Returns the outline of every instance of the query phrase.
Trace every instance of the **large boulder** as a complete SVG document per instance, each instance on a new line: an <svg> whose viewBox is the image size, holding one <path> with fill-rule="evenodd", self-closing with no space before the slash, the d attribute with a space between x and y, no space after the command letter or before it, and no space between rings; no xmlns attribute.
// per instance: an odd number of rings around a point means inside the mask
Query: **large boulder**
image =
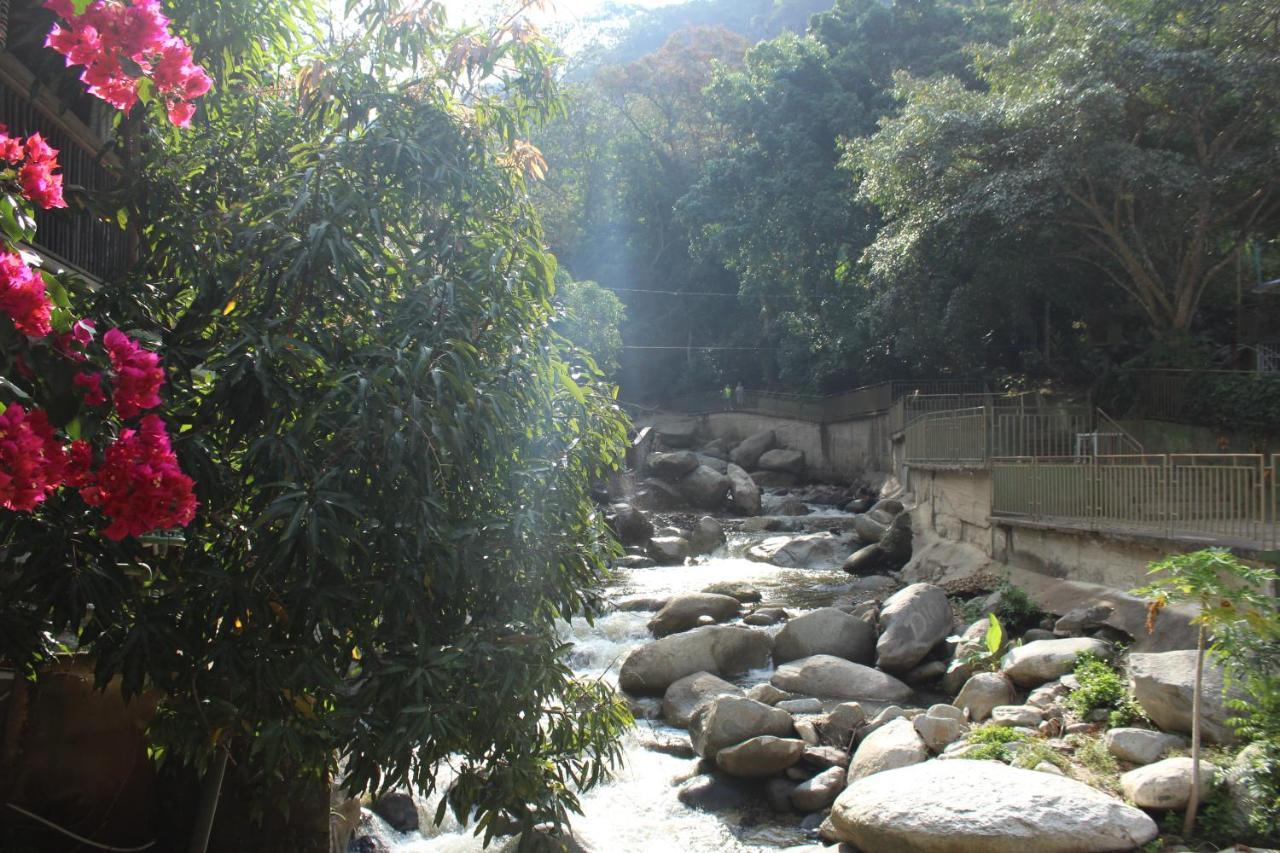
<svg viewBox="0 0 1280 853"><path fill-rule="evenodd" d="M726 474L730 481L730 501L733 508L744 515L754 516L760 514L762 501L760 487L743 468L735 464L728 464Z"/></svg>
<svg viewBox="0 0 1280 853"><path fill-rule="evenodd" d="M703 516L695 524L688 537L694 554L705 554L710 553L726 543L726 535L721 523L711 516Z"/></svg>
<svg viewBox="0 0 1280 853"><path fill-rule="evenodd" d="M675 448L689 448L696 447L700 443L698 423L696 420L686 420L666 423L658 429L658 435L665 446Z"/></svg>
<svg viewBox="0 0 1280 853"><path fill-rule="evenodd" d="M684 537L676 536L660 536L652 538L648 543L647 552L657 565L680 565L692 552L690 544Z"/></svg>
<svg viewBox="0 0 1280 853"><path fill-rule="evenodd" d="M773 471L793 474L799 476L804 472L805 458L803 451L787 449L775 449L768 451L761 455L757 464L760 469L767 471Z"/></svg>
<svg viewBox="0 0 1280 853"><path fill-rule="evenodd" d="M778 667L770 680L775 687L796 694L831 699L850 699L886 703L905 701L912 696L912 689L897 679L876 669L826 654L820 654L790 662Z"/></svg>
<svg viewBox="0 0 1280 853"><path fill-rule="evenodd" d="M705 758L714 758L719 751L763 735L785 738L792 732L792 717L786 712L754 700L739 696L718 696L695 709L689 721L690 738L695 752Z"/></svg>
<svg viewBox="0 0 1280 853"><path fill-rule="evenodd" d="M731 580L716 582L704 588L702 592L729 596L744 604L761 602L762 594L759 589L748 582Z"/></svg>
<svg viewBox="0 0 1280 853"><path fill-rule="evenodd" d="M898 515L889 526L879 543L885 554L885 571L897 571L903 568L912 557L912 531L910 514L904 512Z"/></svg>
<svg viewBox="0 0 1280 853"><path fill-rule="evenodd" d="M810 612L788 622L775 637L773 660L777 664L820 654L831 655L864 664L870 664L874 661L875 631L868 623L839 609L828 607Z"/></svg>
<svg viewBox="0 0 1280 853"><path fill-rule="evenodd" d="M648 623L649 628L656 637L663 637L690 629L706 623L701 621L705 617L709 617L717 623L736 617L740 607L738 600L729 596L705 593L686 593L674 596Z"/></svg>
<svg viewBox="0 0 1280 853"><path fill-rule="evenodd" d="M642 481L637 487L635 499L636 504L650 510L664 511L682 508L687 504L683 495L672 485L656 478L649 478Z"/></svg>
<svg viewBox="0 0 1280 853"><path fill-rule="evenodd" d="M803 754L805 747L804 740L763 735L720 750L715 755L716 764L728 774L741 778L763 778L780 772L797 763Z"/></svg>
<svg viewBox="0 0 1280 853"><path fill-rule="evenodd" d="M836 800L831 817L837 838L865 851L910 851L914 853L1088 853L1133 850L1157 836L1157 826L1147 814L1076 780L1035 771L1013 768L997 761L934 761L884 772L853 782Z"/></svg>
<svg viewBox="0 0 1280 853"><path fill-rule="evenodd" d="M396 831L404 833L416 831L419 827L419 815L416 803L412 795L403 791L387 793L376 799L370 809L389 824Z"/></svg>
<svg viewBox="0 0 1280 853"><path fill-rule="evenodd" d="M653 453L648 458L648 468L654 476L669 482L674 482L694 471L700 465L697 456L689 451L675 451L666 453Z"/></svg>
<svg viewBox="0 0 1280 853"><path fill-rule="evenodd" d="M1001 671L1017 685L1024 688L1031 688L1059 678L1073 671L1078 657L1086 653L1107 661L1114 655L1114 648L1107 642L1090 638L1064 638L1052 640L1037 640L1012 649L1002 658Z"/></svg>
<svg viewBox="0 0 1280 853"><path fill-rule="evenodd" d="M643 545L654 534L654 527L648 517L641 511L628 504L622 503L614 506L612 514L609 520L615 534L624 545Z"/></svg>
<svg viewBox="0 0 1280 853"><path fill-rule="evenodd" d="M1129 681L1136 700L1150 719L1162 730L1190 733L1196 654L1195 649L1157 653L1132 653L1129 657ZM1226 699L1243 699L1247 697L1238 687L1225 691L1223 668L1207 654L1204 664L1201 703L1202 735L1206 741L1222 744L1234 742L1235 734L1225 720L1235 714L1226 705Z"/></svg>
<svg viewBox="0 0 1280 853"><path fill-rule="evenodd" d="M624 691L639 695L662 695L671 684L688 675L702 671L722 676L735 674L762 667L768 663L772 647L772 639L768 634L745 627L716 625L703 627L666 637L634 648L625 657L619 670L619 685Z"/></svg>
<svg viewBox="0 0 1280 853"><path fill-rule="evenodd" d="M776 446L776 434L771 430L765 430L751 435L734 447L730 454L730 461L735 465L743 469L750 470L756 468L759 460L762 455Z"/></svg>
<svg viewBox="0 0 1280 853"><path fill-rule="evenodd" d="M1123 761L1137 765L1151 764L1159 760L1169 751L1184 746L1183 740L1177 736L1147 729L1123 727L1108 730L1104 736L1104 742L1110 754Z"/></svg>
<svg viewBox="0 0 1280 853"><path fill-rule="evenodd" d="M694 711L703 704L720 695L743 695L743 689L708 672L698 672L680 679L669 686L664 696L662 705L663 719L670 725L683 728L687 726Z"/></svg>
<svg viewBox="0 0 1280 853"><path fill-rule="evenodd" d="M850 549L843 539L827 532L794 536L783 535L771 537L747 550L746 557L751 560L788 568L834 569L840 566L848 555Z"/></svg>
<svg viewBox="0 0 1280 853"><path fill-rule="evenodd" d="M1015 689L1011 682L1001 673L991 672L982 672L974 675L967 680L957 696L953 704L966 712L971 721L980 722L988 718L995 707L1009 705L1014 701Z"/></svg>
<svg viewBox="0 0 1280 853"><path fill-rule="evenodd" d="M727 501L731 486L729 477L706 466L698 466L693 471L676 482L677 489L693 506L713 510L722 508Z"/></svg>
<svg viewBox="0 0 1280 853"><path fill-rule="evenodd" d="M880 613L881 634L876 646L876 663L880 668L901 673L909 670L921 661L937 643L949 635L953 620L949 601L941 588L928 583L917 583L900 590L885 602Z"/></svg>
<svg viewBox="0 0 1280 853"><path fill-rule="evenodd" d="M882 522L868 513L854 516L853 525L855 531L861 540L866 543L879 543L888 529L888 523Z"/></svg>
<svg viewBox="0 0 1280 853"><path fill-rule="evenodd" d="M929 758L929 749L911 721L901 717L889 721L873 731L862 740L851 760L848 772L850 782L875 774L924 762Z"/></svg>
<svg viewBox="0 0 1280 853"><path fill-rule="evenodd" d="M729 463L725 460L717 457L705 455L700 453L696 455L699 464L710 468L722 474L727 473L727 467Z"/></svg>
<svg viewBox="0 0 1280 853"><path fill-rule="evenodd" d="M1128 771L1120 777L1121 788L1127 800L1142 808L1184 810L1190 802L1192 783L1192 759L1188 757L1172 757ZM1211 793L1218 767L1202 760L1199 767L1200 784L1198 801L1203 802Z"/></svg>

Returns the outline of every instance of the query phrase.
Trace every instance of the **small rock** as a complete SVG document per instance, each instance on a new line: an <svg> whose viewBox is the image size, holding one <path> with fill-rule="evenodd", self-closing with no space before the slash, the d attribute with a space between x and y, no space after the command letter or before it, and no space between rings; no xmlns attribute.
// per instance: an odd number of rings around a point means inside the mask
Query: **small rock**
<svg viewBox="0 0 1280 853"><path fill-rule="evenodd" d="M803 760L807 763L823 769L831 767L847 767L850 761L849 753L833 746L809 746L804 751Z"/></svg>
<svg viewBox="0 0 1280 853"><path fill-rule="evenodd" d="M796 732L805 743L812 747L818 746L821 742L815 719L811 717L803 717L794 719L793 726Z"/></svg>
<svg viewBox="0 0 1280 853"><path fill-rule="evenodd" d="M919 665L903 676L903 680L910 685L919 685L928 684L938 680L946 674L948 667L947 663L940 661L929 661Z"/></svg>
<svg viewBox="0 0 1280 853"><path fill-rule="evenodd" d="M691 554L691 548L687 539L677 536L659 536L651 539L648 544L649 556L659 565L679 565Z"/></svg>
<svg viewBox="0 0 1280 853"><path fill-rule="evenodd" d="M1104 740L1109 752L1118 759L1137 765L1146 765L1158 761L1170 750L1184 746L1183 740L1177 736L1145 729L1124 727L1112 729L1105 733Z"/></svg>
<svg viewBox="0 0 1280 853"><path fill-rule="evenodd" d="M710 594L724 595L734 598L743 604L756 603L762 601L762 594L757 588L743 582L735 581L723 581L709 585L701 591Z"/></svg>
<svg viewBox="0 0 1280 853"><path fill-rule="evenodd" d="M915 717L913 723L917 732L931 752L936 753L942 752L947 746L959 739L968 731L968 726L961 720L952 717L934 716L931 712Z"/></svg>
<svg viewBox="0 0 1280 853"><path fill-rule="evenodd" d="M1110 644L1089 638L1068 638L1036 641L1010 650L1001 662L1001 671L1019 686L1027 688L1038 686L1071 673L1079 656L1087 653L1104 660L1110 660L1115 650Z"/></svg>
<svg viewBox="0 0 1280 853"><path fill-rule="evenodd" d="M1063 776L1065 775L1062 770L1055 765L1047 761L1039 761L1032 769L1037 772L1047 773L1059 776Z"/></svg>
<svg viewBox="0 0 1280 853"><path fill-rule="evenodd" d="M792 714L814 714L822 712L822 702L815 698L808 697L806 698L791 699L778 702L773 706Z"/></svg>
<svg viewBox="0 0 1280 853"><path fill-rule="evenodd" d="M700 705L720 695L742 695L743 689L708 672L699 672L680 679L668 687L664 696L662 709L664 720L670 725L683 728L687 726L693 713Z"/></svg>
<svg viewBox="0 0 1280 853"><path fill-rule="evenodd" d="M399 832L409 832L416 831L419 827L419 816L413 796L406 792L391 792L380 797L372 803L371 810L385 821L394 829Z"/></svg>
<svg viewBox="0 0 1280 853"><path fill-rule="evenodd" d="M989 717L994 707L1011 704L1014 697L1014 689L1009 680L999 673L984 672L976 674L965 683L954 703L958 707L963 708L973 722L981 722Z"/></svg>
<svg viewBox="0 0 1280 853"><path fill-rule="evenodd" d="M757 796L754 784L717 773L699 775L683 784L677 794L678 800L686 806L714 813L739 810L751 804Z"/></svg>
<svg viewBox="0 0 1280 853"><path fill-rule="evenodd" d="M772 736L778 739L786 738L792 732L792 719L786 712L744 697L720 696L700 706L694 711L689 723L690 738L696 752L706 758L714 758L721 750L764 735Z"/></svg>
<svg viewBox="0 0 1280 853"><path fill-rule="evenodd" d="M648 458L648 468L653 475L668 482L673 482L691 473L698 467L699 463L697 456L693 453L688 451L676 451L668 453L652 453Z"/></svg>
<svg viewBox="0 0 1280 853"><path fill-rule="evenodd" d="M703 516L695 524L688 537L692 551L696 554L705 554L710 553L726 543L726 536L723 528L719 521L710 516Z"/></svg>
<svg viewBox="0 0 1280 853"><path fill-rule="evenodd" d="M928 750L911 721L904 719L893 719L867 736L861 743L852 758L849 769L849 780L856 780L874 774L923 762L928 758Z"/></svg>
<svg viewBox="0 0 1280 853"><path fill-rule="evenodd" d="M615 601L616 610L628 612L641 612L661 610L671 600L671 596L638 594L624 597Z"/></svg>
<svg viewBox="0 0 1280 853"><path fill-rule="evenodd" d="M867 720L866 713L862 706L856 702L846 702L838 705L828 713L824 722L819 725L819 730L826 741L841 747L847 746L851 742L854 732L861 728Z"/></svg>
<svg viewBox="0 0 1280 853"><path fill-rule="evenodd" d="M1060 636L1076 636L1096 630L1105 626L1107 621L1113 613L1113 608L1105 604L1096 604L1089 606L1084 606L1074 609L1057 620L1053 628L1054 633Z"/></svg>
<svg viewBox="0 0 1280 853"><path fill-rule="evenodd" d="M1044 715L1040 709L1030 705L1003 705L993 708L991 715L991 723L998 726L1035 728L1042 722Z"/></svg>
<svg viewBox="0 0 1280 853"><path fill-rule="evenodd" d="M775 705L781 701L796 698L793 694L781 690L766 682L755 685L748 689L745 695L749 698L768 705Z"/></svg>
<svg viewBox="0 0 1280 853"><path fill-rule="evenodd" d="M761 778L773 775L793 765L800 760L806 745L802 740L763 735L752 738L736 745L718 750L715 755L716 764L728 774L742 778Z"/></svg>
<svg viewBox="0 0 1280 853"><path fill-rule="evenodd" d="M831 767L797 786L790 794L791 803L800 813L809 813L819 811L830 806L844 789L846 781L846 770L840 767Z"/></svg>
<svg viewBox="0 0 1280 853"><path fill-rule="evenodd" d="M785 621L787 617L786 611L781 608L761 608L754 611L743 619L744 623L757 626L769 626L774 625L781 621Z"/></svg>
<svg viewBox="0 0 1280 853"><path fill-rule="evenodd" d="M648 626L655 636L662 637L687 630L699 624L699 619L704 616L709 617L712 623L728 620L738 614L741 605L737 600L728 596L703 593L687 593L674 596L649 622Z"/></svg>

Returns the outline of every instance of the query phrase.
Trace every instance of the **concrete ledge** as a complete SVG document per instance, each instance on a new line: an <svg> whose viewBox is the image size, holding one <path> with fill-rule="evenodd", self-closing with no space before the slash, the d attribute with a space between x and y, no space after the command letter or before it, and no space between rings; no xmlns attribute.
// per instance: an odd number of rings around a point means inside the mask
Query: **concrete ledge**
<svg viewBox="0 0 1280 853"><path fill-rule="evenodd" d="M1191 550L1210 547L1226 547L1241 556L1252 559L1265 559L1269 551L1262 542L1255 540L1235 539L1194 532L1180 534L1134 527L1097 527L1086 522L1078 522L1065 519L1051 520L1039 520L1001 515L991 515L988 520L996 526L1092 535L1120 542L1148 544L1167 544L1177 550Z"/></svg>

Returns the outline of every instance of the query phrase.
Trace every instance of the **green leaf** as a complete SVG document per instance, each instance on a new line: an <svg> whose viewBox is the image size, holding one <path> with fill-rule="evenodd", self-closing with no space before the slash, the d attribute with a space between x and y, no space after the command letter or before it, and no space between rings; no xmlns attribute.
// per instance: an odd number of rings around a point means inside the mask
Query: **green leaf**
<svg viewBox="0 0 1280 853"><path fill-rule="evenodd" d="M985 645L990 655L996 655L1003 644L1004 638L1004 630L999 620L994 613L988 615L989 625L985 634Z"/></svg>

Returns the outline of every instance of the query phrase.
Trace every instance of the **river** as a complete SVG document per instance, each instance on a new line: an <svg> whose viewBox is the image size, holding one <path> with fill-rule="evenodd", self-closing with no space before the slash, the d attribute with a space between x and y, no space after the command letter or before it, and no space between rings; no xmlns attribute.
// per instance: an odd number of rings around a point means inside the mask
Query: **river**
<svg viewBox="0 0 1280 853"><path fill-rule="evenodd" d="M624 742L625 762L613 779L582 797L584 813L572 820L573 836L592 853L649 853L671 849L686 853L774 850L812 841L799 826L800 816L775 816L765 808L715 813L703 812L684 806L677 798L680 783L696 774L697 759L677 757L647 748L646 741L684 739L686 732L662 724L659 699L636 701L637 726ZM762 592L764 605L785 606L793 614L821 606L872 597L858 590L851 577L843 572L783 568L742 558L746 548L775 533L730 533L727 545L693 565L620 570L610 591L613 595L693 593L719 581L745 582ZM571 666L584 677L603 677L616 685L618 665L629 650L652 639L646 627L651 612L617 612L608 614L591 625L579 618L564 626L566 639L572 642ZM449 818L442 827L428 827L434 803L420 809L425 832L400 834L367 812L373 832L363 828L359 834L372 834L395 853L459 853L483 849L479 841ZM815 514L804 518L808 530L822 529L829 517L834 528L850 517L826 507L813 507ZM768 680L772 669L755 670L733 680L745 687Z"/></svg>

